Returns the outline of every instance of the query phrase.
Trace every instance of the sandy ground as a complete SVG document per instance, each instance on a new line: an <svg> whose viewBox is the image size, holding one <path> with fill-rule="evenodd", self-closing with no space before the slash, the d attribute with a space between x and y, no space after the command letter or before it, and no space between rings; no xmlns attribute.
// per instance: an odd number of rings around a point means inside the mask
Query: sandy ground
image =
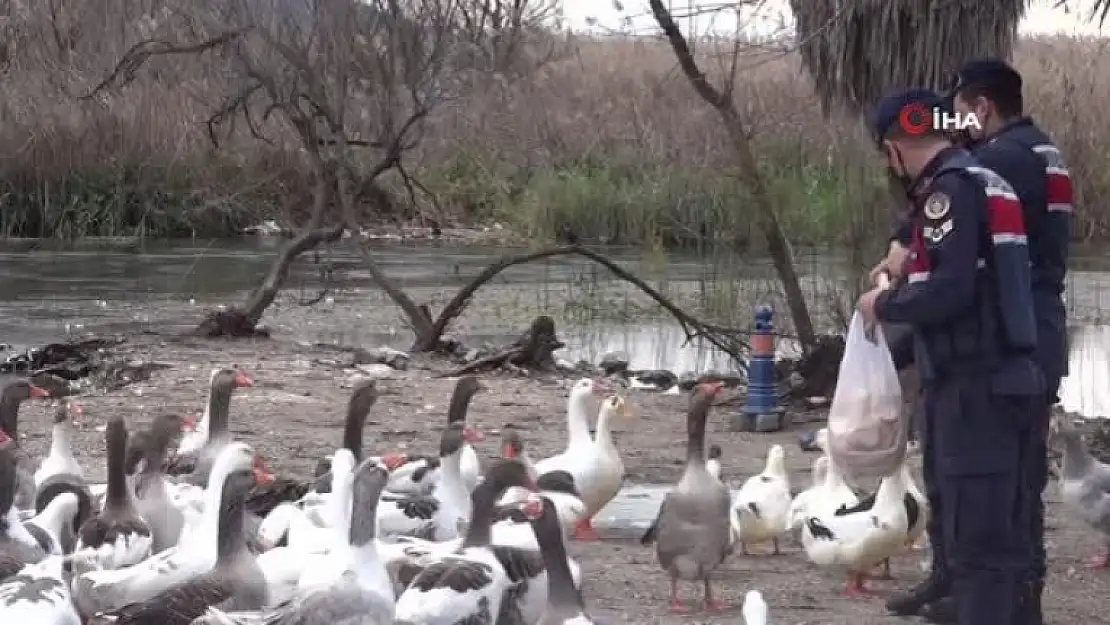
<svg viewBox="0 0 1110 625"><path fill-rule="evenodd" d="M277 340L225 342L136 337L120 349L136 358L151 359L173 365L148 381L107 394L80 397L86 416L78 437L79 457L93 479L103 479L103 435L96 430L111 413L123 413L132 422L142 422L163 411L201 411L209 372L212 367L237 364L255 377L255 387L238 391L232 400L232 431L263 454L277 474L292 477L309 475L318 457L336 448L353 372L320 364L335 357L333 352ZM886 616L879 600L854 600L840 597L842 578L810 567L797 545L788 546L784 555L734 556L718 572L717 590L736 607L718 615L666 615L667 580L656 565L654 552L627 536L570 546L585 572L585 597L594 615L614 623L740 623L738 604L749 589L760 589L771 607L772 623L788 625L890 624L908 621ZM368 450L434 449L454 380L432 378L446 363L419 363L380 382L383 395L368 420L366 439ZM1092 623L1100 621L1110 589L1110 573L1084 570L1082 560L1101 549L1100 537L1062 510L1055 487L1051 487L1048 542L1051 570L1047 607L1050 623ZM560 452L565 440L565 381L539 381L495 375L484 378L490 390L475 397L470 421L490 433L510 422L523 429L533 458ZM676 480L682 467L685 396L634 394L635 416L614 426L630 482L666 484ZM736 484L761 469L765 449L773 442L785 443L789 468L797 485L808 484L811 457L794 446L794 433L748 434L727 432L728 406L723 406L711 417L710 440L723 446L725 475ZM48 407L41 403L24 406L20 429L29 450L44 454L48 446ZM920 554L909 554L894 561L895 581L877 583L875 587L882 595L920 580ZM478 448L484 456L496 454L497 436L490 436Z"/></svg>

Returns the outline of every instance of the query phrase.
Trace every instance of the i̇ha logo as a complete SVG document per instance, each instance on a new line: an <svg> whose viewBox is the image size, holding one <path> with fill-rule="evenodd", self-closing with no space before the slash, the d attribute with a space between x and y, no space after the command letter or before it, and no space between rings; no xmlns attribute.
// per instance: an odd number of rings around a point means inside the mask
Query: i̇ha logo
<svg viewBox="0 0 1110 625"><path fill-rule="evenodd" d="M945 111L939 107L927 108L923 104L915 102L906 105L900 112L898 117L899 123L905 132L912 135L924 134L929 129L949 132L970 129L982 130L982 126L974 113L962 114Z"/></svg>

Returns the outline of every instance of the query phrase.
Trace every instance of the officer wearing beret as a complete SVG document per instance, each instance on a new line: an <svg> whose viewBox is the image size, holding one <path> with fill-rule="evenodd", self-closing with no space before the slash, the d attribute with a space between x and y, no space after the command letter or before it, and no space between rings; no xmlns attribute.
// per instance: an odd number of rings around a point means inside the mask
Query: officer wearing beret
<svg viewBox="0 0 1110 625"><path fill-rule="evenodd" d="M914 357L922 378L925 407L925 462L931 464L940 495L943 535L940 539L946 559L947 582L955 599L958 625L1010 624L1013 620L1028 551L1029 522L1023 517L1024 475L1020 454L1043 407L1044 383L1033 357L1037 337L1033 311L1029 257L1021 204L1010 185L964 150L954 146L943 130L931 126L931 111L942 103L939 96L930 90L913 89L886 96L876 107L871 126L889 168L905 185L913 204L904 272L905 282L893 289L875 289L861 296L858 307L869 323L908 323L913 327Z"/></svg>

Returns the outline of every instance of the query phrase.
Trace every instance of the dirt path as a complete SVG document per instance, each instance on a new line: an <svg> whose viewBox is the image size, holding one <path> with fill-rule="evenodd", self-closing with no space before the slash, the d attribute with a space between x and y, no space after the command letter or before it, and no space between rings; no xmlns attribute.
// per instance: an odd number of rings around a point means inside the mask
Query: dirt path
<svg viewBox="0 0 1110 625"><path fill-rule="evenodd" d="M263 454L279 475L309 476L317 458L338 446L344 408L353 377L351 373L317 363L335 358L334 352L278 341L254 342L162 341L154 337L139 337L121 348L135 357L173 364L149 381L104 395L81 397L87 419L77 437L78 455L92 479L103 479L103 435L95 430L112 413L122 413L133 421L145 421L161 411L200 412L210 368L236 363L255 377L255 387L238 392L232 400L232 431ZM839 597L842 579L809 566L797 546L790 546L782 556L731 557L717 578L721 595L737 606L748 589L760 589L771 607L772 623L788 625L860 625L914 622L885 616L879 601L850 600ZM615 623L740 623L738 608L716 615L671 616L663 613L668 584L655 563L654 552L627 538L570 546L584 569L586 600L597 616ZM367 422L367 448L433 450L454 380L430 378L444 364L415 365L380 382L383 396ZM1060 509L1056 488L1050 488L1049 548L1051 576L1047 605L1051 623L1094 623L1102 619L1110 589L1110 572L1093 572L1082 569L1082 560L1102 548L1099 537ZM490 390L477 396L470 411L473 424L489 432L512 422L523 430L533 458L560 452L565 440L565 382L490 376L484 379ZM684 442L683 409L688 397L634 394L635 416L615 425L614 436L623 453L629 482L671 483L679 476ZM793 480L807 484L812 457L797 450L793 433L758 435L727 432L728 405L714 411L708 436L723 447L726 477L737 483L761 469L764 452L771 442L784 443ZM31 404L23 409L20 430L30 451L44 454L49 444L47 406ZM880 593L920 579L917 553L896 559L893 568L898 581L877 583ZM497 453L496 435L478 446L483 456Z"/></svg>

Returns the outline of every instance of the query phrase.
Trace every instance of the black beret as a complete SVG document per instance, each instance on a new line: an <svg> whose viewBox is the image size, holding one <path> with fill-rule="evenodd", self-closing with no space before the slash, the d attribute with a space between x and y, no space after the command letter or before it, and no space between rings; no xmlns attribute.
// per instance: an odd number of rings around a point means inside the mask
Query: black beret
<svg viewBox="0 0 1110 625"><path fill-rule="evenodd" d="M1012 98L1018 97L1022 94L1023 80L1021 74L1008 63L998 58L982 58L968 61L956 74L952 82L953 85L949 93L953 97L959 92L968 88L976 88L982 90L988 98L992 96L1008 96Z"/></svg>

